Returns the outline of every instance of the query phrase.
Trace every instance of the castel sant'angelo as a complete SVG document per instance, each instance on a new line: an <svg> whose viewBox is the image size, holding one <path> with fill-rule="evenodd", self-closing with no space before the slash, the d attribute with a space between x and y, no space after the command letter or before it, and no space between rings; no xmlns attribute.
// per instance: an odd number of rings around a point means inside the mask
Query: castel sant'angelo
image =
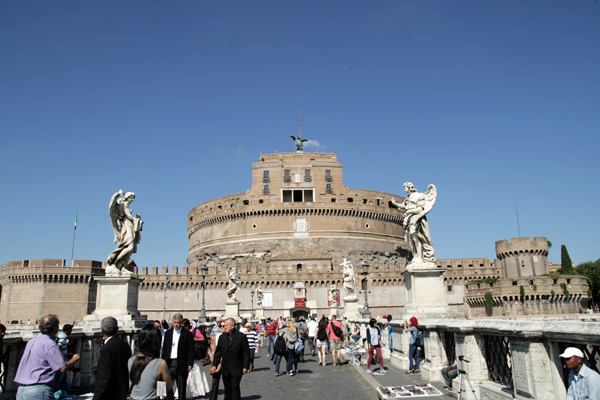
<svg viewBox="0 0 600 400"><path fill-rule="evenodd" d="M365 284L368 289L369 308L374 316L395 313L407 302L403 274L411 254L402 229L403 212L391 202L401 203L404 197L397 194L349 188L344 185L342 164L335 153L299 152L260 154L258 161L252 165L252 185L248 191L204 202L193 208L187 216L189 244L188 267L139 267L139 311L152 319L168 319L175 311L193 319L200 313L202 298L202 267L209 268L205 278L206 314L224 314L228 284L227 269L235 266L239 277L238 301L241 315L250 315L257 302L256 292L260 288L263 294L262 311L263 316L294 316L312 314L330 314L329 288L334 283L338 289L339 314L344 314L344 298L342 264L346 259L355 267L357 295L362 308ZM559 292L564 280L548 283L542 275L548 272L546 238L521 238L513 244L501 240L497 245L500 260L492 261L484 258L468 259L436 260L437 268L443 268L447 302L462 311L475 310L478 316L523 311L523 299L513 293L514 287L525 285L528 291L534 287L533 276L537 278L536 293L528 301L541 302L545 292L537 292L538 286L549 293ZM67 267L64 260L26 260L3 263L0 272L0 321L35 319L47 313L60 311L61 321L80 319L95 307L95 277L103 273L99 262L78 261ZM566 305L549 309L535 308L534 312L573 312L587 293L586 279L573 277L569 282L570 292L579 296L560 299ZM464 283L488 278L512 278L504 290L494 289L494 307L486 309L483 299L484 291L481 285L467 287ZM362 263L369 263L367 280L360 273ZM506 304L521 301L518 309Z"/></svg>

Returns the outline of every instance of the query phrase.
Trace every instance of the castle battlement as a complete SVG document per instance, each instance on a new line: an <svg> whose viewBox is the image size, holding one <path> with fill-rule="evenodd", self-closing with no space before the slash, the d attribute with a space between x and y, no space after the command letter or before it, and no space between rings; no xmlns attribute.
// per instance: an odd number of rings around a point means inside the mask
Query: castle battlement
<svg viewBox="0 0 600 400"><path fill-rule="evenodd" d="M534 237L532 241L529 237L521 237L517 238L512 238L511 241L505 240L496 241L495 245L497 256L500 259L523 253L530 254L538 254L547 256L548 252L548 242L546 237Z"/></svg>

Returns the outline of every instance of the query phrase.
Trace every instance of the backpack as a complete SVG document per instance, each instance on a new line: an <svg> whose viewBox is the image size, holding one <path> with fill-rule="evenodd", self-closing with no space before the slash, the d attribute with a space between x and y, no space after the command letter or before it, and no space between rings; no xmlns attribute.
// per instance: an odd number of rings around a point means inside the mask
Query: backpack
<svg viewBox="0 0 600 400"><path fill-rule="evenodd" d="M341 330L337 325L333 324L333 322L330 322L330 325L334 334L339 338L342 338L343 334L342 328Z"/></svg>
<svg viewBox="0 0 600 400"><path fill-rule="evenodd" d="M274 346L274 352L278 353L282 353L286 352L287 348L285 340L283 336L283 334L278 334Z"/></svg>
<svg viewBox="0 0 600 400"><path fill-rule="evenodd" d="M295 343L294 345L294 349L296 354L302 354L302 353L304 350L304 342L302 339L298 339Z"/></svg>
<svg viewBox="0 0 600 400"><path fill-rule="evenodd" d="M209 345L207 340L206 339L202 341L194 341L194 359L198 360L202 360L206 358L207 352ZM194 328L193 332L194 338L196 333L197 328Z"/></svg>
<svg viewBox="0 0 600 400"><path fill-rule="evenodd" d="M417 337L416 335L415 342L417 348L424 349L424 341L423 332L422 330L418 330Z"/></svg>

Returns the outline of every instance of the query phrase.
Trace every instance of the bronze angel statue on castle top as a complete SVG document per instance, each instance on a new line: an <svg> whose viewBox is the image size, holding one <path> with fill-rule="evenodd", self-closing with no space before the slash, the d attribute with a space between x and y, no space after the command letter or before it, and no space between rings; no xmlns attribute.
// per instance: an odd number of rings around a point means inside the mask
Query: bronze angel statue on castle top
<svg viewBox="0 0 600 400"><path fill-rule="evenodd" d="M109 214L114 234L114 242L118 243L117 247L108 257L107 261L108 265L105 274L107 276L130 276L134 271L127 269L131 255L137 251L137 245L141 240L141 234L143 223L139 214L132 216L132 209L128 207L135 200L135 194L131 192L124 193L121 189L111 197L109 205Z"/></svg>
<svg viewBox="0 0 600 400"><path fill-rule="evenodd" d="M435 262L434 252L427 219L426 214L430 212L436 202L437 196L437 188L432 184L430 184L426 193L418 193L411 182L406 182L403 186L408 195L402 204L397 203L392 197L391 203L400 209L404 211L403 225L405 237L405 242L409 245L413 255L412 261L407 265L407 269L411 267L415 268L424 267Z"/></svg>
<svg viewBox="0 0 600 400"><path fill-rule="evenodd" d="M308 141L309 140L305 139L302 138L300 132L297 137L290 135L290 136L294 141L298 152L303 152L303 143Z"/></svg>

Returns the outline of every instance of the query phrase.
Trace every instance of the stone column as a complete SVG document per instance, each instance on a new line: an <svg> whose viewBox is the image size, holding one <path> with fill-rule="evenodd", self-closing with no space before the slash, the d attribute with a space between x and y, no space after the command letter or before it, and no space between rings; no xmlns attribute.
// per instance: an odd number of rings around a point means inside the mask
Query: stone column
<svg viewBox="0 0 600 400"><path fill-rule="evenodd" d="M344 314L348 319L355 318L360 318L361 316L358 310L358 298L354 297L355 298L347 298L343 299L345 311Z"/></svg>
<svg viewBox="0 0 600 400"><path fill-rule="evenodd" d="M232 300L227 300L226 303L225 318L229 318L230 317L234 318L237 320L241 319L240 318L239 313L239 306L240 302L236 300L230 301Z"/></svg>

